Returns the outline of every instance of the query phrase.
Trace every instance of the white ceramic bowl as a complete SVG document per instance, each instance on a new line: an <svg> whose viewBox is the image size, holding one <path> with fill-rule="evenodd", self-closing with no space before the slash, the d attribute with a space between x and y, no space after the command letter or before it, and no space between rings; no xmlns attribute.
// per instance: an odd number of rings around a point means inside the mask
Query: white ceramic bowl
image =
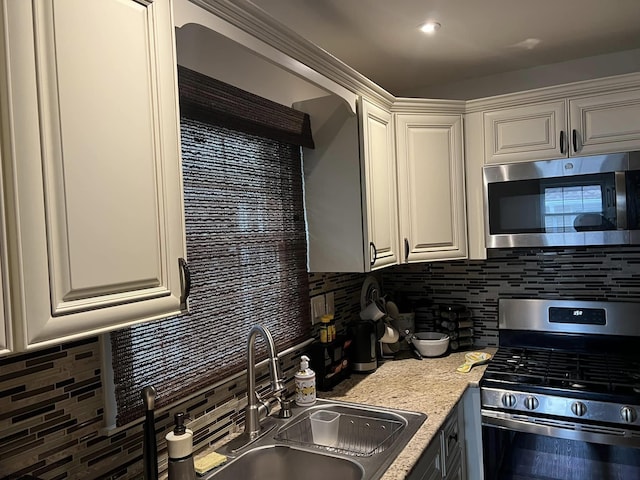
<svg viewBox="0 0 640 480"><path fill-rule="evenodd" d="M447 351L449 344L449 337L447 334L434 332L416 332L412 341L422 356L429 357L436 357L442 355Z"/></svg>

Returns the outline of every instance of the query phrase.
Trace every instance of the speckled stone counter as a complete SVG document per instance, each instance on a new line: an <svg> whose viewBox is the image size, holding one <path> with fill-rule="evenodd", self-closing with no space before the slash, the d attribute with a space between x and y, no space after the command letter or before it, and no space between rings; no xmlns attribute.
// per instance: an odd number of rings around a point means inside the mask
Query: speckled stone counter
<svg viewBox="0 0 640 480"><path fill-rule="evenodd" d="M381 364L375 372L368 374L353 374L329 392L318 392L319 397L421 412L427 414L428 418L385 473L381 480L399 480L405 478L439 429L451 410L459 400L469 385L477 386L486 366L476 366L467 374L457 372L456 368L464 363L465 351L438 358L388 360ZM478 350L493 354L496 349L488 348Z"/></svg>

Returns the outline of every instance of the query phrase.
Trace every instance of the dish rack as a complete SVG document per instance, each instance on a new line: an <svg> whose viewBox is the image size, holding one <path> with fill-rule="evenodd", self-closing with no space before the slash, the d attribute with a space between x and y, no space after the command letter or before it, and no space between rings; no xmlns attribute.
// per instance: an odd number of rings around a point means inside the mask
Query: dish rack
<svg viewBox="0 0 640 480"><path fill-rule="evenodd" d="M313 435L309 415L281 431L275 436L276 440L305 446L321 450L359 457L370 456L383 451L391 446L402 430L404 425L401 421L375 418L350 414L340 414L337 441L334 446L325 446L314 443Z"/></svg>

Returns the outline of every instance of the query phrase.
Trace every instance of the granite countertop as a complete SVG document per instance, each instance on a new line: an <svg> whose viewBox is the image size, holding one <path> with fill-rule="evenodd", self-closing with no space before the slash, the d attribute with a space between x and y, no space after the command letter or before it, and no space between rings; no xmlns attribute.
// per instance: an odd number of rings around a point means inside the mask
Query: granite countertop
<svg viewBox="0 0 640 480"><path fill-rule="evenodd" d="M388 360L381 364L375 372L368 374L351 373L351 377L341 382L331 392L319 392L318 397L420 412L428 415L427 419L384 474L381 480L395 480L404 479L438 431L451 410L460 399L469 385L476 387L487 365L475 366L469 373L465 374L456 371L457 367L464 363L465 352L457 352L438 358ZM493 354L496 348L480 348L476 351L483 351Z"/></svg>

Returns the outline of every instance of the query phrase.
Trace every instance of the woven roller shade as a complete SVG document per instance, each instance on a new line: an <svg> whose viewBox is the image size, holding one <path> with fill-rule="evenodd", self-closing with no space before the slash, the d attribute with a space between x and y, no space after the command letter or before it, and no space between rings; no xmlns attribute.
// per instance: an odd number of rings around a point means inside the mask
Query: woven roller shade
<svg viewBox="0 0 640 480"><path fill-rule="evenodd" d="M214 111L212 122L206 122L204 106L191 117L192 110L182 108L185 91L190 103L199 89L211 94L220 83L199 75L180 75L182 151L188 260L192 275L192 290L189 313L168 319L134 326L111 334L118 426L143 416L140 392L145 385L154 385L158 392L156 408L167 405L245 368L247 335L252 325L261 323L269 328L280 351L310 338L311 334L302 183L301 147L289 143L261 137L219 126L219 115ZM246 97L236 101L247 111Z"/></svg>
<svg viewBox="0 0 640 480"><path fill-rule="evenodd" d="M181 113L195 119L201 119L210 124L214 124L259 136L299 146L314 148L309 115L263 98L181 66L178 66L178 71Z"/></svg>

